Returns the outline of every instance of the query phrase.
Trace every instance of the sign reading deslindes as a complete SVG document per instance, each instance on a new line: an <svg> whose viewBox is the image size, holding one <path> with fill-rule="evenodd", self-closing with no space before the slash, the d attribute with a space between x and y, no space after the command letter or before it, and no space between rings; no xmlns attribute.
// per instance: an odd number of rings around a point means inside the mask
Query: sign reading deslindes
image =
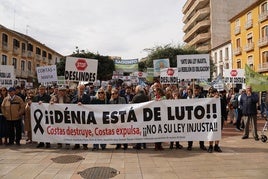
<svg viewBox="0 0 268 179"><path fill-rule="evenodd" d="M209 54L195 54L193 55L178 55L177 58L178 78L181 79L206 79L210 78L210 65Z"/></svg>
<svg viewBox="0 0 268 179"><path fill-rule="evenodd" d="M98 61L94 59L90 59L74 57L68 57L66 58L65 75L65 80L70 81L76 81L91 82L95 82L97 79L97 73Z"/></svg>
<svg viewBox="0 0 268 179"><path fill-rule="evenodd" d="M190 99L170 100L152 101L135 104L118 104L112 105L108 104L98 105L56 104L42 103L43 104L32 103L31 108L31 123L32 127L33 141L60 143L78 143L82 144L89 143L107 144L122 143L163 142L174 141L211 141L220 140L221 136L221 121L220 98L201 98L199 99Z"/></svg>
<svg viewBox="0 0 268 179"><path fill-rule="evenodd" d="M163 84L177 84L178 82L178 73L177 68L164 68L160 70L160 83Z"/></svg>
<svg viewBox="0 0 268 179"><path fill-rule="evenodd" d="M57 74L56 65L52 65L50 66L46 66L36 67L37 73L38 82L40 83L44 83L56 81L58 80L57 78Z"/></svg>

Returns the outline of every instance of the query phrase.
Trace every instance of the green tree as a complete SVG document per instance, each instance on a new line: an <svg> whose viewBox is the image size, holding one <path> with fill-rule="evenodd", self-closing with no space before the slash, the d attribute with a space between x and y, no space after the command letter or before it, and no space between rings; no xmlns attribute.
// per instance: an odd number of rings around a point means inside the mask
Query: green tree
<svg viewBox="0 0 268 179"><path fill-rule="evenodd" d="M162 46L156 46L152 48L143 49L148 52L148 56L144 58L145 59L140 62L139 63L139 67L143 67L138 70L140 70L144 71L145 66L146 67L148 67L152 68L153 66L153 60L157 59L161 59L168 58L170 63L170 67L177 67L177 55L197 54L205 53L207 52L201 52L191 47L178 45L176 46L169 44ZM212 61L210 60L210 75L211 77L214 71L214 65Z"/></svg>

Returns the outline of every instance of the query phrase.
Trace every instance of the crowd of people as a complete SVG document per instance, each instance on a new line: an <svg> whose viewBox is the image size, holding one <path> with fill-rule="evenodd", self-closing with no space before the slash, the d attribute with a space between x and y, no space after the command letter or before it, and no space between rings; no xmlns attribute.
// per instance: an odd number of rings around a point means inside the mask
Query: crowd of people
<svg viewBox="0 0 268 179"><path fill-rule="evenodd" d="M152 100L175 100L195 98L220 98L221 106L221 123L222 129L227 122L234 124L236 130L240 131L244 130L243 140L249 138L249 127L252 123L253 136L256 141L260 139L257 132L257 106L259 103L259 94L252 91L251 86L247 86L246 89L240 89L233 88L228 91L224 90L220 92L211 87L207 92L200 86L196 84L190 84L186 87L179 87L176 85L161 85L158 81L150 86L145 87L139 86L118 85L114 88L111 83L104 87L98 87L91 85L87 85L79 84L76 89L69 89L68 86L61 87L55 86L45 86L41 85L36 89L25 89L19 86L10 88L0 87L0 102L1 106L0 113L0 145L21 145L22 134L26 135L26 144L33 143L32 138L31 119L30 110L32 102L53 104L58 103L66 103L82 105L85 104L108 104L112 105L134 103L140 103ZM218 141L208 141L208 149L203 141L199 141L199 148L210 153L213 152L222 152ZM182 149L183 147L179 141L171 141L169 147L171 149ZM268 95L264 95L261 100L264 104L265 109L263 115L267 116L268 102ZM93 144L92 152L100 149L105 150L106 144ZM147 148L146 143L138 143L132 146L138 150ZM162 142L157 142L153 145L155 150L164 150ZM129 145L125 143L115 145L115 149L128 149ZM39 148L45 147L50 148L52 144L48 143L39 142L36 147ZM56 148L71 148L71 144L66 144L58 143ZM193 141L188 141L187 150L191 151L193 147ZM80 149L80 144L75 144L72 148L74 150ZM87 150L89 144L82 144L82 149ZM235 105L235 99L238 103Z"/></svg>

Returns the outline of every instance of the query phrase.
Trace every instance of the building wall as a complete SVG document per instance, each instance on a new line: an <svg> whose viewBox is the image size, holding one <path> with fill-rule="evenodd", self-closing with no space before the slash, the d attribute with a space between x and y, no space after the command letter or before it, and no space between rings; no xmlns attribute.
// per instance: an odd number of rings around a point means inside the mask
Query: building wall
<svg viewBox="0 0 268 179"><path fill-rule="evenodd" d="M214 64L216 69L215 70L214 75L213 73L213 78L215 78L219 75L223 75L223 69L232 69L232 46L230 41L228 41L223 44L222 43L219 47L215 47L217 48L211 50L211 58Z"/></svg>
<svg viewBox="0 0 268 179"><path fill-rule="evenodd" d="M245 68L245 64L249 65L254 71L262 73L268 73L268 63L267 59L263 59L262 55L263 51L268 53L268 40L266 45L262 46L259 45L259 42L262 36L261 33L261 29L266 25L268 33L268 12L264 21L260 21L260 7L262 3L267 3L267 0L261 0L256 3L252 4L253 5L246 9L230 20L231 38L231 42L233 45L233 68ZM251 13L252 20L248 19L248 14ZM240 38L240 46L238 42ZM238 51L240 47L240 52Z"/></svg>
<svg viewBox="0 0 268 179"><path fill-rule="evenodd" d="M209 44L207 44L209 51L224 43L229 40L230 40L230 34L229 19L236 14L247 7L251 4L258 0L243 0L243 3L241 3L241 0L210 0L207 6L209 6L210 10L210 17L209 17L211 22L210 27L208 27L209 31L211 35L210 36ZM192 4L197 1L203 2L201 1L203 0L189 0L184 4ZM198 48L198 44L195 44L194 47ZM194 12L192 12L193 14L198 12L198 10ZM184 16L187 12L188 11L184 11ZM198 34L200 32L197 32L197 36ZM186 36L187 32L185 32Z"/></svg>
<svg viewBox="0 0 268 179"><path fill-rule="evenodd" d="M10 65L16 66L15 68L16 77L24 79L31 81L36 78L36 67L40 66L44 66L53 65L63 57L62 55L51 49L40 42L30 37L15 31L9 29L1 25L0 26L0 59L1 65ZM31 52L28 47L28 44L32 44L33 49ZM37 52L37 46L40 50L40 56ZM24 69L21 67L24 62ZM23 50L23 44L25 44L25 48ZM16 59L16 65L13 60ZM8 39L6 44L6 38Z"/></svg>

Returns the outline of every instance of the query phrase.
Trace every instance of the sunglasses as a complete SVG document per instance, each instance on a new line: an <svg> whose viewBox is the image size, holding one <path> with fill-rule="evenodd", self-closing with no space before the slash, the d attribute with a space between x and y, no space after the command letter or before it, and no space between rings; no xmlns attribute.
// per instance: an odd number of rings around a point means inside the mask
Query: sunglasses
<svg viewBox="0 0 268 179"><path fill-rule="evenodd" d="M104 94L104 92L98 92L98 94Z"/></svg>
<svg viewBox="0 0 268 179"><path fill-rule="evenodd" d="M119 93L111 93L111 95L114 95Z"/></svg>

